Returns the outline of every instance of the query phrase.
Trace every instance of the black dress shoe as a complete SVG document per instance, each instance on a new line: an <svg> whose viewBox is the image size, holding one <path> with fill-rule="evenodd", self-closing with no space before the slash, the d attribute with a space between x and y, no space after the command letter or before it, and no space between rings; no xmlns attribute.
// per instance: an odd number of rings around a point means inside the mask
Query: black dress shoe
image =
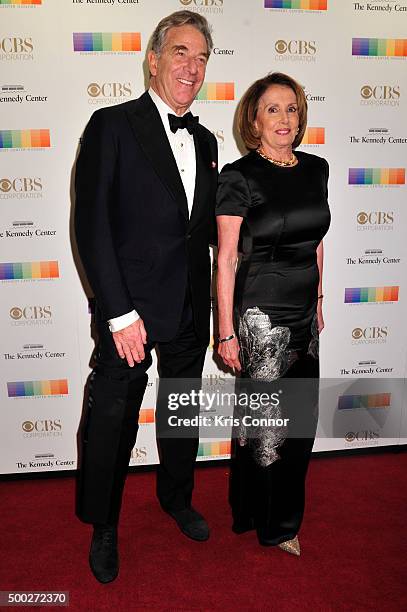
<svg viewBox="0 0 407 612"><path fill-rule="evenodd" d="M192 508L186 508L186 509L174 511L168 511L169 515L174 518L182 533L188 537L196 541L206 541L209 537L209 528L204 518L196 511Z"/></svg>
<svg viewBox="0 0 407 612"><path fill-rule="evenodd" d="M102 583L107 583L112 581L117 577L119 569L119 564L117 542L117 527L114 525L95 525L89 555L89 563L92 571L97 580Z"/></svg>

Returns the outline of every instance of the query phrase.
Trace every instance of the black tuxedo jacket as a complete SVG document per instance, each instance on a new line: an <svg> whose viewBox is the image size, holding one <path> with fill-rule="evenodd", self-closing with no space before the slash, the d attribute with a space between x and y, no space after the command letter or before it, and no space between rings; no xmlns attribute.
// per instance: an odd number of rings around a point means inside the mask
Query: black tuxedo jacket
<svg viewBox="0 0 407 612"><path fill-rule="evenodd" d="M200 124L194 133L196 156L196 179L193 209L189 220L186 196L173 154L158 111L149 94L145 92L139 99L95 111L85 130L76 167L76 192L75 227L79 252L98 306L105 320L117 317L135 308L144 321L149 341L169 341L175 336L180 322L188 282L190 287L196 331L204 343L209 335L210 296L210 272L209 241L213 239L215 195L217 183L217 146L215 137Z"/></svg>

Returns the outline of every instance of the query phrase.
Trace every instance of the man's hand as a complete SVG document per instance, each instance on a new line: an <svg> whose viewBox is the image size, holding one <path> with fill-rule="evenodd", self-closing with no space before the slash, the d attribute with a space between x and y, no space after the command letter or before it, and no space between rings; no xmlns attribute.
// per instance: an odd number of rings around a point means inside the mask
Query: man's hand
<svg viewBox="0 0 407 612"><path fill-rule="evenodd" d="M147 336L143 321L140 317L139 319L122 330L112 333L113 338L118 354L122 359L126 358L129 366L134 368L134 363L141 363L145 356L144 345L147 341Z"/></svg>

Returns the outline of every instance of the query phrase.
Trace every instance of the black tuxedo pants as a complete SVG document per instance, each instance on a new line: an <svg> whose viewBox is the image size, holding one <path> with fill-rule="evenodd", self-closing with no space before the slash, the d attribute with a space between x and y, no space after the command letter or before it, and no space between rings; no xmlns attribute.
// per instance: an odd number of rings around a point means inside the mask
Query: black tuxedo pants
<svg viewBox="0 0 407 612"><path fill-rule="evenodd" d="M148 379L147 372L152 362L151 352L155 345L159 352L159 367L160 379L200 379L202 372L207 347L197 336L194 330L191 304L188 297L185 302L182 318L176 337L169 342L149 342L145 347L145 360L131 368L119 357L106 322L97 322L99 340L96 352L96 365L90 376L87 397L87 408L81 435L81 457L78 482L77 511L79 518L88 523L118 523L122 497L131 452L137 437L139 412ZM195 428L188 431L185 437L162 437L159 432L156 439L161 462L157 471L157 496L164 511L179 510L190 506L194 481L194 466L198 449L199 431ZM160 386L156 406L156 420L160 423L168 422L169 411L167 397L162 389L167 385ZM198 414L199 407L188 406L182 411L191 417Z"/></svg>

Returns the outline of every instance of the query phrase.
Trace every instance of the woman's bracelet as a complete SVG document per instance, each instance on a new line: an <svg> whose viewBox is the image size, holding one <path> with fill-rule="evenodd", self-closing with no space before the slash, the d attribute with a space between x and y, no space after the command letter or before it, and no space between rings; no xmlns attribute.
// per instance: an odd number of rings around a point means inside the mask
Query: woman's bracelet
<svg viewBox="0 0 407 612"><path fill-rule="evenodd" d="M323 299L324 295L323 294L319 294L321 295L318 295L318 299Z"/></svg>
<svg viewBox="0 0 407 612"><path fill-rule="evenodd" d="M236 337L234 333L230 335L223 338L218 337L218 341L219 343L223 343L235 338Z"/></svg>

